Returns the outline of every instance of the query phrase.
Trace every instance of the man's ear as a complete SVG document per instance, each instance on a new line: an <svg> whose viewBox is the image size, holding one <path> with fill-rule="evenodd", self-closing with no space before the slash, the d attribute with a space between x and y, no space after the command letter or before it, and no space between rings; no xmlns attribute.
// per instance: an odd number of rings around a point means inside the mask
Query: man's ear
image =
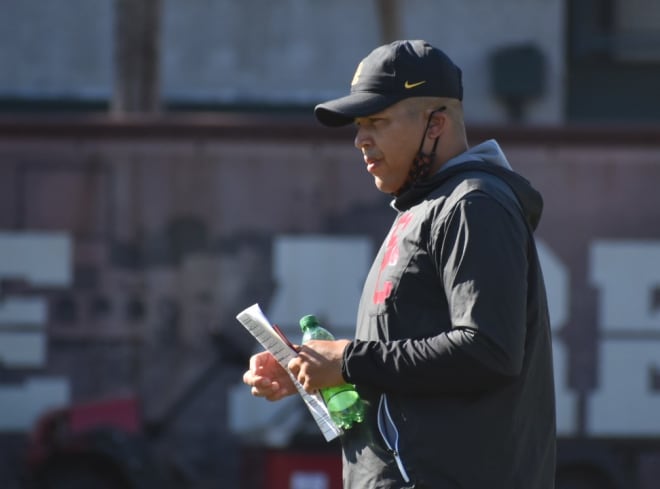
<svg viewBox="0 0 660 489"><path fill-rule="evenodd" d="M446 112L443 110L436 110L431 114L430 119L429 127L427 133L427 137L434 139L442 135L447 126L449 122Z"/></svg>

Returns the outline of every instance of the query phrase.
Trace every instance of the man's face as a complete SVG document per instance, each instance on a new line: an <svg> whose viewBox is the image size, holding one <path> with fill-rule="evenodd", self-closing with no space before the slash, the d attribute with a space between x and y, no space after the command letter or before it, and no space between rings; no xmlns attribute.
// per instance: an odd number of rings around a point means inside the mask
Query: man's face
<svg viewBox="0 0 660 489"><path fill-rule="evenodd" d="M374 115L356 118L357 133L354 142L355 146L362 152L367 167L367 171L374 176L375 184L380 191L391 194L400 189L406 180L411 166L419 147L426 121L421 111L416 112L410 109L410 99L405 99Z"/></svg>

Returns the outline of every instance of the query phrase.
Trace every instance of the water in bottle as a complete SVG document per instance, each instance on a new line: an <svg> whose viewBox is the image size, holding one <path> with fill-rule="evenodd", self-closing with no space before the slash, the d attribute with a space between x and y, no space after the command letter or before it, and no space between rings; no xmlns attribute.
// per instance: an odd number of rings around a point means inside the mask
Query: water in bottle
<svg viewBox="0 0 660 489"><path fill-rule="evenodd" d="M326 388L319 390L325 402L332 419L338 427L344 430L350 429L354 423L359 423L363 421L364 417L364 406L353 384L345 383L340 385ZM322 327L314 315L307 315L300 319L300 326L303 333L302 344L312 339L319 340L335 340L334 336L326 329Z"/></svg>

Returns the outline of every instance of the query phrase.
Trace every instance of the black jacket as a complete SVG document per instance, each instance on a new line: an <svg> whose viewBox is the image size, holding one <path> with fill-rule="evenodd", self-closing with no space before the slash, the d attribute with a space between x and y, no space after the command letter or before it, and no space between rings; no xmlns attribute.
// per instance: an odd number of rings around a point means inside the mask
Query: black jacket
<svg viewBox="0 0 660 489"><path fill-rule="evenodd" d="M399 213L376 258L367 279L359 307L356 336L344 352L343 373L347 381L355 383L367 406L366 422L342 435L346 489L421 487L436 489L550 489L554 487L555 453L555 412L550 328L543 280L532 232L541 217L542 197L517 173L489 163L475 162L448 168L402 195L393 203Z"/></svg>

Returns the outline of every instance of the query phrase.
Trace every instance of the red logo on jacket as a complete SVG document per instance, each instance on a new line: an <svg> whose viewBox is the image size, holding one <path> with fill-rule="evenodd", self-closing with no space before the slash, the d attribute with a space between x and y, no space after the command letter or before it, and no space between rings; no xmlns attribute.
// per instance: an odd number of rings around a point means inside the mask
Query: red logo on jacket
<svg viewBox="0 0 660 489"><path fill-rule="evenodd" d="M387 268L397 264L399 257L399 233L409 224L412 219L412 213L404 213L397 220L387 241L385 252L380 265L378 278L376 284L376 290L373 296L373 304L382 304L391 294L393 287L392 281L386 280L380 287L380 278L383 271Z"/></svg>

